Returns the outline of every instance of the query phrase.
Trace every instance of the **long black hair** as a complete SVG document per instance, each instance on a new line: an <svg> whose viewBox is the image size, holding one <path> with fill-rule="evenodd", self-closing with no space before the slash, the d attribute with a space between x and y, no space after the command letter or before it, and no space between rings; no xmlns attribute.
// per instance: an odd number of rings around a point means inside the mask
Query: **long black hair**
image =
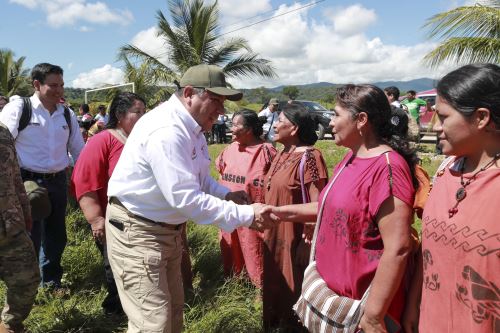
<svg viewBox="0 0 500 333"><path fill-rule="evenodd" d="M257 112L247 109L243 109L238 111L233 114L232 119L233 119L237 116L241 116L242 118L244 128L249 128L252 130L252 134L258 139L263 133L263 124L267 123L267 118L263 117L263 119L258 117Z"/></svg>
<svg viewBox="0 0 500 333"><path fill-rule="evenodd" d="M136 100L143 102L146 106L144 99L138 95L134 93L128 92L121 92L115 96L110 105L109 120L106 126L106 129L113 129L117 128L119 120L119 116L124 116L133 105Z"/></svg>
<svg viewBox="0 0 500 333"><path fill-rule="evenodd" d="M418 181L415 174L415 169L418 159L415 150L411 148L406 138L399 133L391 122L392 114L390 105L384 92L379 88L373 85L365 84L353 85L355 84L350 84L337 88L336 97L337 104L349 111L355 120L356 115L362 112L366 113L368 117L368 121L371 125L377 137L383 142L388 145L402 156L408 164L411 174L413 185L416 190L418 187Z"/></svg>
<svg viewBox="0 0 500 333"><path fill-rule="evenodd" d="M490 116L497 128L500 128L500 67L495 64L476 64L466 65L455 70L444 76L439 82L437 86L437 94L456 110L466 117L470 116L479 108L487 108L490 112Z"/></svg>
<svg viewBox="0 0 500 333"><path fill-rule="evenodd" d="M295 104L286 104L282 111L287 119L293 124L298 127L297 136L301 143L308 145L313 145L317 142L318 138L316 131L316 124L310 113L303 107L299 105Z"/></svg>

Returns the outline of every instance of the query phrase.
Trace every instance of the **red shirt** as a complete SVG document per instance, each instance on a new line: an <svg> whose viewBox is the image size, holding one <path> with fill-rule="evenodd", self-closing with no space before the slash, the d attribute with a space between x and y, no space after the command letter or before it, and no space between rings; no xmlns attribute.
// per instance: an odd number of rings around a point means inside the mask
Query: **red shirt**
<svg viewBox="0 0 500 333"><path fill-rule="evenodd" d="M90 138L81 153L75 165L72 176L72 184L78 201L85 194L89 192L97 192L103 214L106 210L107 202L107 188L109 180L122 152L124 145L107 130L105 130Z"/></svg>
<svg viewBox="0 0 500 333"><path fill-rule="evenodd" d="M376 216L383 202L392 195L413 207L414 193L410 170L405 160L395 152L390 152L389 156L393 179L392 192L389 180L389 170L385 154L370 158L354 158L344 169L336 180L328 194L323 211L316 247L316 258L318 271L331 289L341 295L357 299L361 298L373 279L381 256L383 252L384 246L376 221ZM392 304L398 303L398 308L402 305L404 293L397 293ZM344 165L353 155L350 151L334 171L334 176L339 170L340 166ZM389 312L399 322L400 313L394 314L390 308ZM325 192L321 192L320 203Z"/></svg>

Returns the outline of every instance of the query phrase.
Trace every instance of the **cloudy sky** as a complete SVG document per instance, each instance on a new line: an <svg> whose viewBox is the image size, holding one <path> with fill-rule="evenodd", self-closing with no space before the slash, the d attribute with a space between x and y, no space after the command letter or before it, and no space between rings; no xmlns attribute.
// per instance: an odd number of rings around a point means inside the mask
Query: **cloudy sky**
<svg viewBox="0 0 500 333"><path fill-rule="evenodd" d="M272 80L253 78L231 81L236 87L245 88L261 86L271 87L283 84L301 84L325 81L335 83L388 81L393 80L409 80L423 77L438 78L452 67L443 67L431 70L421 63L422 57L435 46L435 42L427 40L422 25L432 15L472 2L468 0L422 0L418 1L374 0L349 1L345 0L323 0L311 6L316 0L299 2L284 0L219 0L222 31L227 38L237 36L246 38L255 52L272 61L279 78ZM0 0L2 11L0 23L0 48L8 48L14 51L16 56L25 56L28 68L39 62L50 62L64 67L66 86L81 88L96 88L106 84L123 84L122 64L117 59L118 48L128 43L133 44L153 54L160 55L165 53L165 46L162 40L156 37L156 14L159 9L168 17L167 0ZM234 30L268 18L272 19L231 33Z"/></svg>

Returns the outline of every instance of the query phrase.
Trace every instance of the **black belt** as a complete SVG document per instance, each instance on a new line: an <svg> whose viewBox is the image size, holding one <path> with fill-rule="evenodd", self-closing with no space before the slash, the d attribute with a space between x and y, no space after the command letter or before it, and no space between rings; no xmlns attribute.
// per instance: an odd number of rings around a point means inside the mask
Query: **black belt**
<svg viewBox="0 0 500 333"><path fill-rule="evenodd" d="M57 172L51 173L39 173L24 169L21 169L21 174L23 178L34 179L44 179L44 180L48 179L52 179L57 177L63 174L65 174L65 169L62 170Z"/></svg>
<svg viewBox="0 0 500 333"><path fill-rule="evenodd" d="M129 217L133 217L162 227L174 230L180 230L183 226L186 223L176 224L171 224L159 222L155 221L139 215L135 214L131 212L115 197L110 197L109 199L109 203L120 207L126 212ZM116 227L121 230L123 230L123 225L122 223L114 220L112 224L110 220L110 223ZM117 225L121 223L120 227Z"/></svg>

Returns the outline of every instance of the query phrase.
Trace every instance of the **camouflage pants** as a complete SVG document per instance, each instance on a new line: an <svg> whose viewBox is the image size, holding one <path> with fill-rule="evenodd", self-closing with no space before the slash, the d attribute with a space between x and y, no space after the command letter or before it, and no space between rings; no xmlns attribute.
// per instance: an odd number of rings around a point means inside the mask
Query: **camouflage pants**
<svg viewBox="0 0 500 333"><path fill-rule="evenodd" d="M22 321L29 315L32 308L40 279L40 275L33 245L31 240L26 232L24 230L15 236L6 237L0 234L0 279L4 281L7 287L5 305L1 315L1 319L6 325L12 329L17 330L23 327Z"/></svg>

